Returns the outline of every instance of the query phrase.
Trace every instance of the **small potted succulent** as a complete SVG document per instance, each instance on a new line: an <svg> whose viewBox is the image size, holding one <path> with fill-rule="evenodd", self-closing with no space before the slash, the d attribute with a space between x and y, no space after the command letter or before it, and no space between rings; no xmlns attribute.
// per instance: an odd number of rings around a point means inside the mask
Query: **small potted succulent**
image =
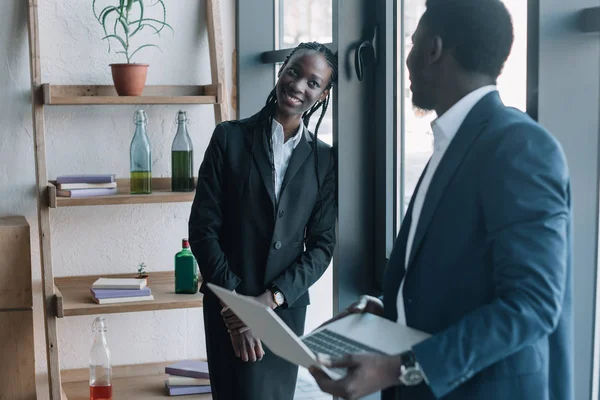
<svg viewBox="0 0 600 400"><path fill-rule="evenodd" d="M103 40L108 41L108 51L111 52L111 42L123 48L115 53L124 55L127 63L116 63L110 64L115 89L120 96L138 96L142 94L145 84L149 64L133 63L132 59L140 50L152 47L160 49L157 45L149 43L136 46L132 44L132 39L142 32L151 32L159 36L165 27L173 29L166 21L166 8L163 0L92 0L92 8L94 15L103 28L104 34ZM162 6L162 17L147 17L147 8L153 6Z"/></svg>
<svg viewBox="0 0 600 400"><path fill-rule="evenodd" d="M146 279L148 278L148 274L146 272L146 266L145 262L141 262L138 266L138 268L136 278L139 279Z"/></svg>

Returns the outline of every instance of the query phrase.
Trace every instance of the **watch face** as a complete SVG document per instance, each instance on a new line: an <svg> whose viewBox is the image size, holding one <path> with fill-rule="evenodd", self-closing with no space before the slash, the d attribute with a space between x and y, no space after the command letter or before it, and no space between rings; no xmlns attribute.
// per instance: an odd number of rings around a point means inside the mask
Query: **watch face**
<svg viewBox="0 0 600 400"><path fill-rule="evenodd" d="M416 368L407 368L402 375L402 383L408 386L412 386L420 384L423 380L423 376L420 370Z"/></svg>
<svg viewBox="0 0 600 400"><path fill-rule="evenodd" d="M276 292L274 295L274 300L277 305L280 306L284 303L284 298L282 293L280 292Z"/></svg>

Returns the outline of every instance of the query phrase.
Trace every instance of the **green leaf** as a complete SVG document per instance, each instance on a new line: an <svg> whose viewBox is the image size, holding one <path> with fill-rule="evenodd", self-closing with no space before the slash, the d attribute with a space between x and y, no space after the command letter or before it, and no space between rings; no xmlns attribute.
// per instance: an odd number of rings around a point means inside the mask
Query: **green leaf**
<svg viewBox="0 0 600 400"><path fill-rule="evenodd" d="M166 7L163 1L164 0L158 0L158 3L161 4L161 5L163 9L163 24L164 24L159 31L163 29L165 24L167 26L172 30L170 31L174 32L172 27L166 23Z"/></svg>
<svg viewBox="0 0 600 400"><path fill-rule="evenodd" d="M110 13L114 11L118 12L117 8L113 6L109 6L104 8L101 12L98 17L98 21L101 23L104 33L104 35L108 35L108 31L106 27L106 20ZM108 52L112 51L111 50L111 45L109 40L108 42Z"/></svg>
<svg viewBox="0 0 600 400"><path fill-rule="evenodd" d="M145 27L149 27L153 29L157 35L158 34L160 36L159 30L155 27L153 25L147 24L141 24L134 32L130 34L130 37L133 37L137 32L141 30Z"/></svg>
<svg viewBox="0 0 600 400"><path fill-rule="evenodd" d="M93 13L96 19L99 20L99 18L96 12L95 6L96 2L96 0L93 0L92 5L92 7Z"/></svg>
<svg viewBox="0 0 600 400"><path fill-rule="evenodd" d="M127 23L127 21L122 15L120 18L119 16L119 21L121 24L126 35L128 35L130 31L129 27Z"/></svg>
<svg viewBox="0 0 600 400"><path fill-rule="evenodd" d="M140 9L140 14L138 27L135 30L131 35L132 36L143 28L142 20L144 19L144 13L145 9L144 2L140 0L134 0L139 3Z"/></svg>
<svg viewBox="0 0 600 400"><path fill-rule="evenodd" d="M157 23L161 25L161 28L156 31L158 31L157 33L161 31L165 26L169 28L174 34L174 31L172 27L167 23L162 21L151 18L146 18L142 20L136 20L131 22L130 24L140 23L147 22L153 22Z"/></svg>
<svg viewBox="0 0 600 400"><path fill-rule="evenodd" d="M103 25L101 26L105 26L106 17L112 12L114 11L118 12L118 10L116 7L112 6L107 6L109 7L105 7L101 12L98 17L98 21Z"/></svg>
<svg viewBox="0 0 600 400"><path fill-rule="evenodd" d="M127 44L125 42L122 38L117 35L113 34L109 35L108 35L102 38L102 40L107 40L111 38L117 39L122 45L125 50L129 49L128 48Z"/></svg>
<svg viewBox="0 0 600 400"><path fill-rule="evenodd" d="M130 58L134 58L132 57L140 50L144 48L150 47L154 47L159 49L162 53L162 50L157 45L151 44L147 44L139 47L134 51L131 54Z"/></svg>

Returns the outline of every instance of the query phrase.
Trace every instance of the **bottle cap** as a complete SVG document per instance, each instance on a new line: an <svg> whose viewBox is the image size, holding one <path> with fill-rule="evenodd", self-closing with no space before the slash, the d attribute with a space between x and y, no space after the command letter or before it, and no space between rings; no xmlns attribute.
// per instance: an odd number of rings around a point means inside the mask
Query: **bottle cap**
<svg viewBox="0 0 600 400"><path fill-rule="evenodd" d="M147 115L144 110L136 110L134 114L134 122L137 124L142 123L146 123L148 119Z"/></svg>
<svg viewBox="0 0 600 400"><path fill-rule="evenodd" d="M92 331L95 332L106 332L107 330L106 320L102 317L98 317L93 321L92 326Z"/></svg>
<svg viewBox="0 0 600 400"><path fill-rule="evenodd" d="M188 248L190 247L189 242L187 238L183 238L185 239L182 239L182 247L184 248Z"/></svg>

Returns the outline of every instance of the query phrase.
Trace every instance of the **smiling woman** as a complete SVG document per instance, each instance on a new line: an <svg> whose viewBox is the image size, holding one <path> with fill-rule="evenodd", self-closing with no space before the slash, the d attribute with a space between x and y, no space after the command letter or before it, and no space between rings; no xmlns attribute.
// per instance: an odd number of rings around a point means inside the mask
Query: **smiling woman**
<svg viewBox="0 0 600 400"><path fill-rule="evenodd" d="M319 43L312 42L299 44L280 67L278 83L271 91L263 108L251 118L223 123L216 127L198 174L198 184L189 222L190 244L203 276L204 312L207 352L214 398L233 399L292 399L294 392L298 368L263 350L260 340L228 309L223 307L205 284L210 283L247 295L274 309L281 319L299 336L303 335L307 306L309 302L308 289L320 278L330 264L335 243L336 197L336 172L331 147L317 138L319 126L328 107L331 90L337 79L337 59L328 48ZM320 116L313 134L307 130L312 115L319 112ZM240 382L237 386L231 385L232 381Z"/></svg>

